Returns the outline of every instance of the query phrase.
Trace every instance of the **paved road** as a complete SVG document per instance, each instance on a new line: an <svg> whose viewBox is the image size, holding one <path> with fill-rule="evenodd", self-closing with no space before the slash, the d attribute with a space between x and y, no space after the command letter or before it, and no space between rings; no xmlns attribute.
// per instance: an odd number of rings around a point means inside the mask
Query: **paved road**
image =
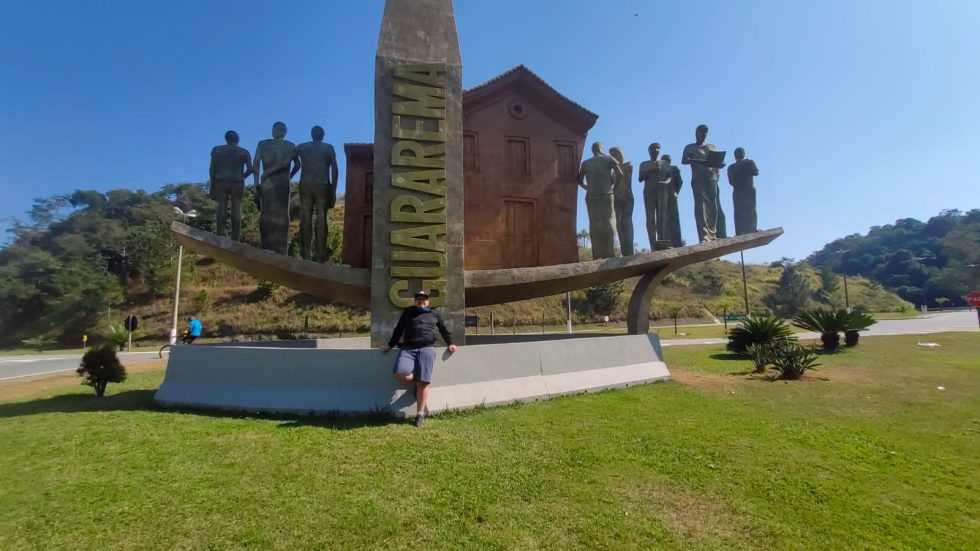
<svg viewBox="0 0 980 551"><path fill-rule="evenodd" d="M916 334L925 334L952 331L980 331L975 310L937 313L931 313L922 317L898 320L881 320L866 331L862 332L862 336L878 336ZM662 346L676 346L706 344L722 344L727 343L727 339L719 338L707 338L703 339L674 339L661 341ZM797 334L800 340L819 339L819 333L806 332Z"/></svg>
<svg viewBox="0 0 980 551"><path fill-rule="evenodd" d="M74 371L79 366L81 354L49 355L40 355L0 356L0 381L50 373ZM123 362L155 357L159 353L155 352L123 352L118 355Z"/></svg>
<svg viewBox="0 0 980 551"><path fill-rule="evenodd" d="M901 320L881 320L863 334L867 336L900 335L905 334L923 334L948 331L979 331L976 312L965 311L928 314L924 317ZM80 362L80 355L67 354L54 356L38 355L0 356L0 381L50 373L74 371ZM676 346L706 344L725 344L727 339L715 338L705 339L682 339L662 340L662 346ZM120 353L120 359L124 361L131 360L148 359L156 356L157 352L142 352ZM815 339L820 336L815 333L801 333L799 339Z"/></svg>

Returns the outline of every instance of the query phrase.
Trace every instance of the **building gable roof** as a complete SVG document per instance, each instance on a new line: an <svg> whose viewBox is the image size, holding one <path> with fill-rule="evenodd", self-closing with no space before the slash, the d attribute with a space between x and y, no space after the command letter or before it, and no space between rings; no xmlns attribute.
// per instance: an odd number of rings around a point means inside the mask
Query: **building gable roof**
<svg viewBox="0 0 980 551"><path fill-rule="evenodd" d="M599 116L561 94L540 77L523 65L518 66L484 83L463 92L463 108L464 112L477 110L495 101L503 94L515 89L535 104L538 108L547 113L557 121L584 135L593 127Z"/></svg>

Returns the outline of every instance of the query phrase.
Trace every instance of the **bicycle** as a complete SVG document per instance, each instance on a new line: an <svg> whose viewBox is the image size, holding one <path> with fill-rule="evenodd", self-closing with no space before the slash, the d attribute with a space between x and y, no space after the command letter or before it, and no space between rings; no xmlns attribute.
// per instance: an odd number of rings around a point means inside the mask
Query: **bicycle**
<svg viewBox="0 0 980 551"><path fill-rule="evenodd" d="M170 350L172 346L172 343L167 343L160 348L158 352L159 358L169 357ZM189 335L189 331L185 330L183 333L181 338L182 344L192 344L196 337L192 338Z"/></svg>

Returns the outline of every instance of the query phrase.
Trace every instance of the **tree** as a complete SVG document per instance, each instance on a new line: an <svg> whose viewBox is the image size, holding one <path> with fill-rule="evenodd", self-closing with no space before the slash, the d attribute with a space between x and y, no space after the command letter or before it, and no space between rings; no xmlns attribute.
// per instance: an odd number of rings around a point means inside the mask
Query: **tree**
<svg viewBox="0 0 980 551"><path fill-rule="evenodd" d="M85 378L83 384L93 387L97 397L103 397L108 383L112 382L116 383L123 382L126 378L125 368L120 362L113 347L109 345L89 349L84 355L79 367L76 371L79 376Z"/></svg>
<svg viewBox="0 0 980 551"><path fill-rule="evenodd" d="M622 291L626 288L624 281L619 281L596 287L591 287L585 290L583 299L575 301L576 308L581 314L599 316L608 315L614 313L620 304Z"/></svg>
<svg viewBox="0 0 980 551"><path fill-rule="evenodd" d="M778 316L785 318L790 318L794 316L804 308L808 299L811 295L812 291L800 272L797 264L788 259L782 261L783 269L777 289L772 293L766 296L764 300L767 306Z"/></svg>

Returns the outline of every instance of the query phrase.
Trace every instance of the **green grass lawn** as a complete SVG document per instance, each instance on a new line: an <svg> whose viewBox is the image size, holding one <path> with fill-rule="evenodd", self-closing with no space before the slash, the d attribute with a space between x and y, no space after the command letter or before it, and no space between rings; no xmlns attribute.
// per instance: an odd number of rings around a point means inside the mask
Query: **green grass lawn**
<svg viewBox="0 0 980 551"><path fill-rule="evenodd" d="M916 336L864 338L858 348L820 357L822 366L800 382L774 382L745 374L752 366L725 353L723 347L669 347L664 350L675 381L535 403L436 416L422 431L404 423L260 418L158 411L151 400L162 373L139 373L99 401L84 386L0 405L0 549L108 549L241 548L264 549L378 548L548 548L969 549L980 540L980 399L980 338L974 333L930 335L942 349L919 349Z"/></svg>

